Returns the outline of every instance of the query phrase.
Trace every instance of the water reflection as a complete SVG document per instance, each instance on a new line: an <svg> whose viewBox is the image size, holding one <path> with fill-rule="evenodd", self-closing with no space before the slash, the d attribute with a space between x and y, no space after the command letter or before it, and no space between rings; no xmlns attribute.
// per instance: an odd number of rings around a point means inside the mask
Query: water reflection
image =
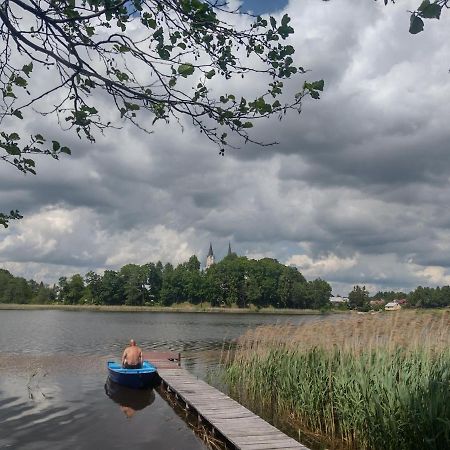
<svg viewBox="0 0 450 450"><path fill-rule="evenodd" d="M153 403L155 399L155 393L153 388L145 389L134 389L122 386L112 381L108 377L104 386L105 392L107 396L120 406L120 408L127 418L132 418L136 412L142 410Z"/></svg>
<svg viewBox="0 0 450 450"><path fill-rule="evenodd" d="M78 450L97 449L120 450L131 448L135 450L206 450L202 440L194 434L166 401L154 390L146 390L129 392L110 386L108 391L112 396L105 395L105 367L97 373L89 374L79 372L50 374L40 380L40 387L45 396L37 392L30 399L27 389L28 377L22 377L17 375L4 377L0 371L0 449L7 448L25 450ZM139 398L134 393L144 395ZM126 420L129 415L133 420Z"/></svg>

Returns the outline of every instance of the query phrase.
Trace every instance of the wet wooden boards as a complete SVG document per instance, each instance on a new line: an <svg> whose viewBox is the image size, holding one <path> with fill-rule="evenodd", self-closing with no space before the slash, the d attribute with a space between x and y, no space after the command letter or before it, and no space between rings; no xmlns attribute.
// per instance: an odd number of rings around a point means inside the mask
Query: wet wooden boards
<svg viewBox="0 0 450 450"><path fill-rule="evenodd" d="M283 433L229 397L205 382L196 378L184 369L177 367L159 368L157 364L159 374L163 384L167 389L175 394L190 409L195 411L201 419L207 422L237 449L247 450L294 449L308 450L307 448Z"/></svg>

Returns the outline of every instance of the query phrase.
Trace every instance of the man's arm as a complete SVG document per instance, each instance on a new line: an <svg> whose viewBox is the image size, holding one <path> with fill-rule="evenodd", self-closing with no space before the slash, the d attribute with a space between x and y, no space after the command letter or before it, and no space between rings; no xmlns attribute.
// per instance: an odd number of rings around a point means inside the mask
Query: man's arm
<svg viewBox="0 0 450 450"><path fill-rule="evenodd" d="M139 361L142 366L143 363L143 355L141 350L140 349L139 357Z"/></svg>
<svg viewBox="0 0 450 450"><path fill-rule="evenodd" d="M125 349L122 356L122 365L125 364L127 354L127 350Z"/></svg>

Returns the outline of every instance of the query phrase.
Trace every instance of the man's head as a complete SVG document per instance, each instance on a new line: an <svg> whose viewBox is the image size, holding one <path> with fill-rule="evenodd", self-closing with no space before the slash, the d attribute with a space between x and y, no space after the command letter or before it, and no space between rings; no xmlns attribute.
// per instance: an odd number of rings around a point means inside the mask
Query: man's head
<svg viewBox="0 0 450 450"><path fill-rule="evenodd" d="M133 339L131 339L130 342L130 346L136 346L136 341Z"/></svg>

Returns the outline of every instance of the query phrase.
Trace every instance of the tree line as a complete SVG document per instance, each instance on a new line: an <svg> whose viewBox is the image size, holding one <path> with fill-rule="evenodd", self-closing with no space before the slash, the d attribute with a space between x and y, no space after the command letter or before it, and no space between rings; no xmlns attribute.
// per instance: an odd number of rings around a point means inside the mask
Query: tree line
<svg viewBox="0 0 450 450"><path fill-rule="evenodd" d="M155 305L169 306L187 302L195 305L206 303L214 306L247 308L251 306L258 308L266 307L285 308L320 309L328 306L332 288L326 281L319 279L307 281L297 268L283 265L274 259L266 258L257 261L232 254L202 272L200 262L194 254L188 261L175 266L170 263L148 263L143 265L127 264L117 271L107 270L101 275L91 270L84 277L78 273L70 277L61 277L58 283L51 287L11 275L7 270L0 270L0 303L25 303L46 304L55 302L72 305L78 304L119 305L146 306Z"/></svg>
<svg viewBox="0 0 450 450"><path fill-rule="evenodd" d="M365 286L362 287L357 284L349 294L348 308L366 311L373 309L372 301L379 301L379 304L401 300L405 300L405 307L422 308L441 308L450 306L450 286L445 286L433 288L419 286L414 290L408 293L401 291L378 291L375 295L371 296Z"/></svg>
<svg viewBox="0 0 450 450"><path fill-rule="evenodd" d="M266 258L258 260L249 259L232 253L206 270L202 271L200 262L194 254L187 261L175 266L169 263L126 264L119 271L107 270L101 275L93 271L87 272L84 276L77 274L70 277L61 277L58 282L52 286L15 276L5 269L0 269L0 303L31 304L50 304L57 303L74 305L79 304L145 306L157 305L170 306L185 303L196 305L204 303L213 306L248 308L252 307L261 308L266 307L304 309L321 309L330 307L330 298L332 289L329 283L319 278L308 282L297 268L279 263L276 259ZM382 300L386 303L391 301L404 299L408 307L423 308L450 307L450 286L432 288L420 286L408 293L400 291L378 291L372 297L366 287L357 285L348 295L349 302L340 307L365 311L375 308L369 303L374 300Z"/></svg>

